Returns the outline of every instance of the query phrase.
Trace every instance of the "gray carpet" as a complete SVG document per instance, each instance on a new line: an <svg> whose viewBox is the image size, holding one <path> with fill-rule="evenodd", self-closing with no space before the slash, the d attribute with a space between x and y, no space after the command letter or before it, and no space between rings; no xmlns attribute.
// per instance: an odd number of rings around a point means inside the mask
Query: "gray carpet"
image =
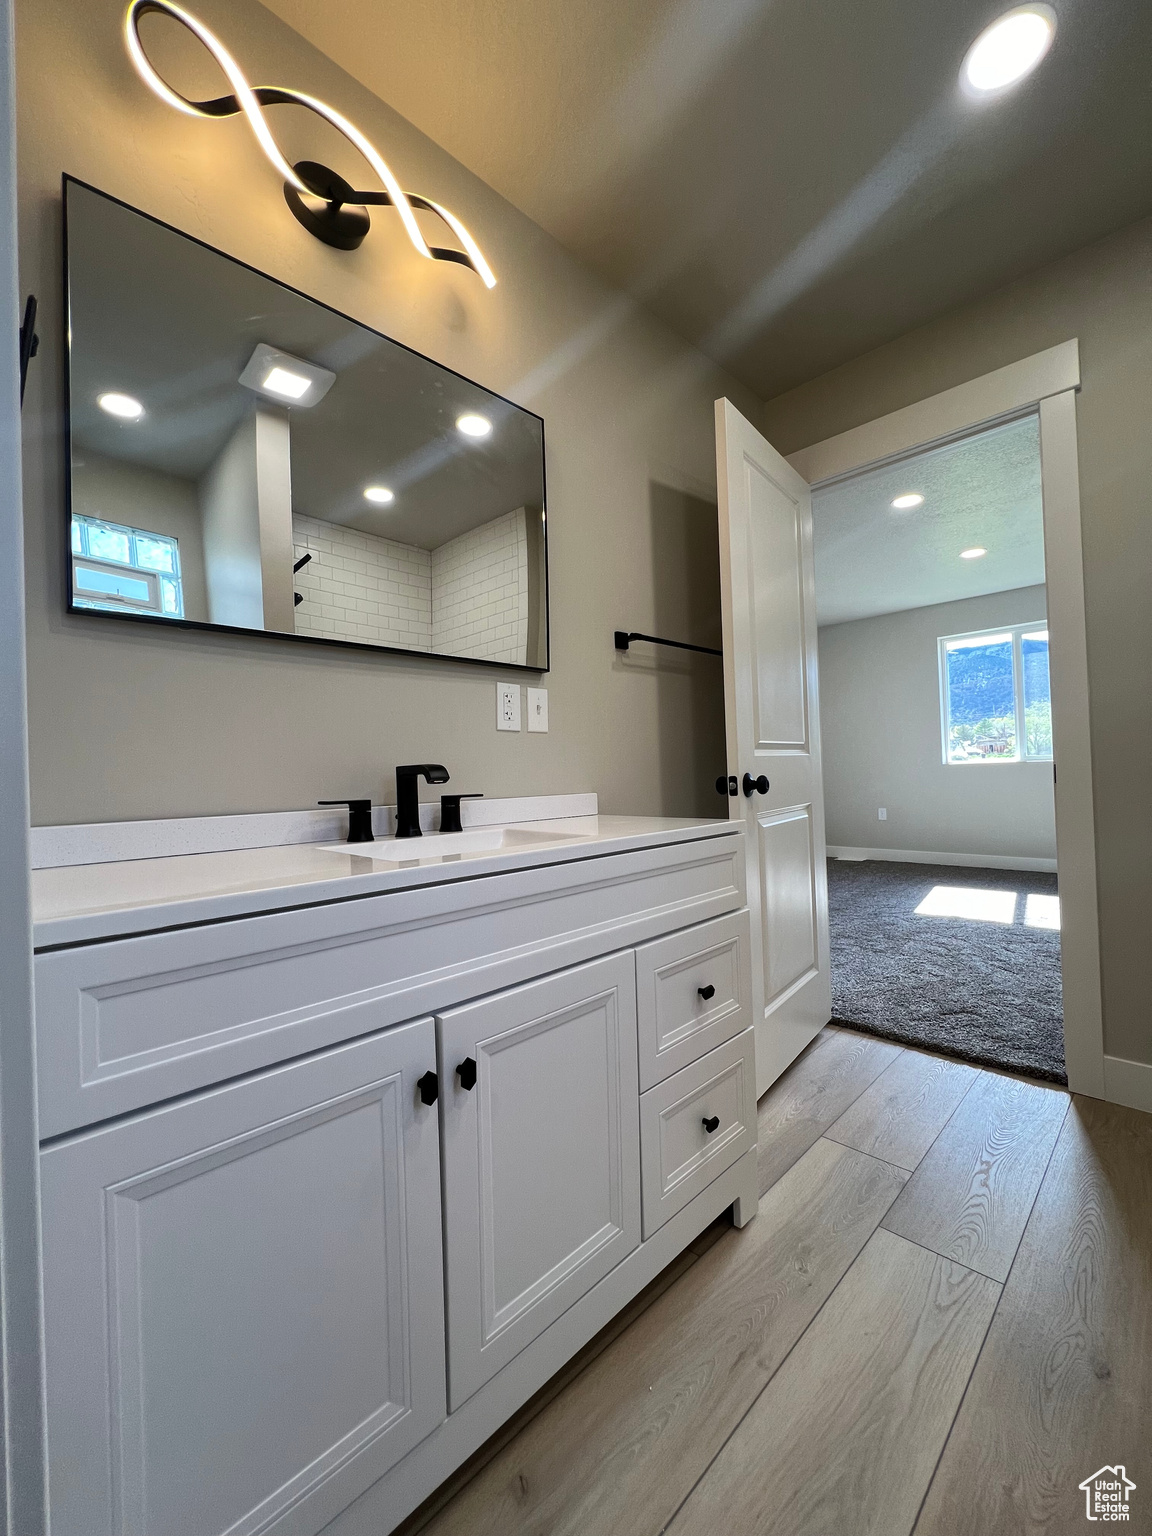
<svg viewBox="0 0 1152 1536"><path fill-rule="evenodd" d="M833 1020L886 1038L1055 1082L1065 1084L1058 931L1024 925L1026 894L1056 895L1055 874L874 861L855 863L829 859ZM1012 924L947 916L919 916L915 910L937 885L1018 893Z"/></svg>

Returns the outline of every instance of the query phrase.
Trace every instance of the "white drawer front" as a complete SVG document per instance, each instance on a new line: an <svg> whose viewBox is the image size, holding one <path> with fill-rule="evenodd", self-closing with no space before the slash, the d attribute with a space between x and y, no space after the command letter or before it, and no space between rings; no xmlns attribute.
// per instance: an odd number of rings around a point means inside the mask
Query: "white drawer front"
<svg viewBox="0 0 1152 1536"><path fill-rule="evenodd" d="M726 836L629 853L39 954L36 961L37 1046L41 1136L46 1138L494 991L640 942L744 905L743 840Z"/></svg>
<svg viewBox="0 0 1152 1536"><path fill-rule="evenodd" d="M749 1029L644 1094L640 1098L643 1235L646 1239L756 1143L755 1055L753 1029Z"/></svg>
<svg viewBox="0 0 1152 1536"><path fill-rule="evenodd" d="M641 1089L648 1089L751 1026L749 913L745 910L688 929L639 947L636 951Z"/></svg>

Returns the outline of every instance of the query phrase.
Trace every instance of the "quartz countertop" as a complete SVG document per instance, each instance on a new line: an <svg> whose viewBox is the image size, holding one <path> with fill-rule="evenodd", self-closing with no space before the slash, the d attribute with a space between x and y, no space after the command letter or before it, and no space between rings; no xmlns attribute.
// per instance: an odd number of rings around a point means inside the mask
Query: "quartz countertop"
<svg viewBox="0 0 1152 1536"><path fill-rule="evenodd" d="M514 851L437 853L433 836L413 846L412 857L395 862L368 857L353 844L334 851L330 845L300 844L57 867L32 872L34 944L40 950L377 894L705 838L740 835L741 823L710 819L593 815L512 824L520 842Z"/></svg>

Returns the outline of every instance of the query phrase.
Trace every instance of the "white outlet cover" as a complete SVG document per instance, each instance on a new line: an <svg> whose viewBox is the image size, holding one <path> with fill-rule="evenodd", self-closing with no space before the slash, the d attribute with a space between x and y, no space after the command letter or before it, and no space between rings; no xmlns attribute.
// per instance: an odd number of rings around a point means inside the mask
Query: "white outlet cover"
<svg viewBox="0 0 1152 1536"><path fill-rule="evenodd" d="M497 718L496 722L498 730L517 732L521 731L521 685L497 683L496 690Z"/></svg>
<svg viewBox="0 0 1152 1536"><path fill-rule="evenodd" d="M887 818L887 809L883 807L879 807L877 812L879 821L885 821Z"/></svg>
<svg viewBox="0 0 1152 1536"><path fill-rule="evenodd" d="M526 691L527 701L527 729L529 733L546 733L548 729L548 693L546 689L528 687Z"/></svg>

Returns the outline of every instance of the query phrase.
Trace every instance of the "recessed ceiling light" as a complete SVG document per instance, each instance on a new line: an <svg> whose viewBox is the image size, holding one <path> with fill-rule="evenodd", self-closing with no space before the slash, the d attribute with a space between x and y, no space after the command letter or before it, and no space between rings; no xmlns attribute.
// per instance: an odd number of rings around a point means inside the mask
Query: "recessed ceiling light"
<svg viewBox="0 0 1152 1536"><path fill-rule="evenodd" d="M897 497L892 501L891 506L896 509L901 510L911 509L920 505L924 502L924 495L917 493L907 493Z"/></svg>
<svg viewBox="0 0 1152 1536"><path fill-rule="evenodd" d="M987 554L987 550L982 547L973 547L960 552L960 558L970 560L981 558Z"/></svg>
<svg viewBox="0 0 1152 1536"><path fill-rule="evenodd" d="M103 393L97 397L97 403L106 413L124 420L137 420L144 415L144 406L136 399L123 393L113 391Z"/></svg>
<svg viewBox="0 0 1152 1536"><path fill-rule="evenodd" d="M1056 29L1056 14L1047 4L1029 4L1011 10L990 25L976 40L966 55L961 73L961 83L965 90L976 97L985 97L1003 90L1020 81L1036 67L1048 51Z"/></svg>
<svg viewBox="0 0 1152 1536"><path fill-rule="evenodd" d="M270 392L292 400L300 400L312 386L312 380L278 365L273 367L267 372L262 381L262 388Z"/></svg>
<svg viewBox="0 0 1152 1536"><path fill-rule="evenodd" d="M376 485L365 487L363 493L364 499L372 503L382 505L391 504L395 499L394 492L388 488Z"/></svg>
<svg viewBox="0 0 1152 1536"><path fill-rule="evenodd" d="M455 425L460 432L470 437L481 438L487 436L492 430L492 424L486 417L475 413L466 413L457 418Z"/></svg>

